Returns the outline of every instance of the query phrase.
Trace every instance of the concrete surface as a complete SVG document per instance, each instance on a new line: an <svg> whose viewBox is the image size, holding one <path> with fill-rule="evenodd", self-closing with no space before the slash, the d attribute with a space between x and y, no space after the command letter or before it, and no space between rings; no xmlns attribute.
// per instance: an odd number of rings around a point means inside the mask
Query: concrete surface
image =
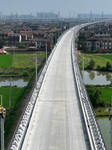
<svg viewBox="0 0 112 150"><path fill-rule="evenodd" d="M27 132L23 145L22 150L90 150L90 147L84 123L80 105L77 95L75 84L73 76L71 57L71 40L73 36L73 32L69 31L64 36L58 45L54 54L51 61L48 69L38 98L38 102L36 103L32 117Z"/></svg>

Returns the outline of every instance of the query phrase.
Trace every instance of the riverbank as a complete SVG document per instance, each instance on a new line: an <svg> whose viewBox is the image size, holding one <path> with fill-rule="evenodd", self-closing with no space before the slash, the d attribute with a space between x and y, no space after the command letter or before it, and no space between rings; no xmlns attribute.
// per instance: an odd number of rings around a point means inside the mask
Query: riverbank
<svg viewBox="0 0 112 150"><path fill-rule="evenodd" d="M109 117L97 117L97 120L102 134L106 145L107 150L110 150L110 124Z"/></svg>
<svg viewBox="0 0 112 150"><path fill-rule="evenodd" d="M6 55L0 55L0 77L25 77L32 76L32 74L35 70L35 60L36 54L33 53L29 54L28 54L24 53L26 54L22 54ZM45 58L45 53L43 52L39 53L41 52L37 53L37 59L38 57L37 66L41 66L40 65Z"/></svg>
<svg viewBox="0 0 112 150"><path fill-rule="evenodd" d="M106 72L94 71L97 70L99 67L97 66L100 66L101 67L99 68L106 67L107 62L109 62L112 66L112 54L80 54L82 53L78 54L78 62L81 70L82 68L82 59L84 55L84 70L85 68L84 77L84 83L87 84L91 84L91 87L88 87L92 89L92 84L94 84L94 88L97 89L93 91L99 90L97 91L100 91L95 93L99 94L99 98L98 96L99 102L96 102L98 101L92 99L93 102L97 103L94 108L95 115L98 117L105 117L105 116L109 117L110 113L111 100L112 92L112 74L111 70L107 72L105 71ZM95 62L94 69L92 70L86 71L87 67L88 69L89 61L92 60ZM94 96L95 95L90 95L90 97ZM90 92L91 94L91 90L89 90Z"/></svg>
<svg viewBox="0 0 112 150"><path fill-rule="evenodd" d="M99 108L94 108L94 110L96 117L108 117L109 119L110 113L110 108L108 107L97 107Z"/></svg>
<svg viewBox="0 0 112 150"><path fill-rule="evenodd" d="M19 88L16 86L11 88L11 106L9 106L9 98L10 88L9 86L5 87L2 86L0 89L0 95L3 95L3 107L7 109L5 121L4 127L5 125L5 144L6 150L8 145L15 130L21 115L28 101L28 99L30 95L30 93L35 84L34 82L35 80L35 59L36 55L35 53L30 53L32 54L27 53L29 54L22 54L6 55L0 56L0 76L10 79L10 77L16 78L17 77L21 78L22 77L27 77L28 82L27 86L20 88ZM45 52L38 52L37 55L38 60L37 63L37 72L39 73L45 61ZM3 79L4 81L4 78L0 78L1 80ZM30 61L31 57L33 59ZM20 87L22 86L20 85L19 85Z"/></svg>
<svg viewBox="0 0 112 150"><path fill-rule="evenodd" d="M95 114L98 118L99 117L109 116L110 114L111 101L112 89L108 87L103 87L103 86L101 87L100 85L100 87L92 85L86 85L86 88L91 102L94 109Z"/></svg>
<svg viewBox="0 0 112 150"><path fill-rule="evenodd" d="M89 60L93 60L95 63L94 70L98 70L98 66L102 67L101 68L106 66L107 62L109 62L112 66L112 53L111 55L103 54L105 55L93 54L79 54L78 57L78 62L81 69L82 69L82 58L84 57L85 58L84 61L84 68L87 69L89 64Z"/></svg>

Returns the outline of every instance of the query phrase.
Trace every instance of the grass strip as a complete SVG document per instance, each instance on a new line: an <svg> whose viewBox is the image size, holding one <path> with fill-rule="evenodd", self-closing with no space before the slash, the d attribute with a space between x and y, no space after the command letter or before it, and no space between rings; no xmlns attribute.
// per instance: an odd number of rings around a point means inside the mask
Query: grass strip
<svg viewBox="0 0 112 150"><path fill-rule="evenodd" d="M112 64L112 58L111 60L112 56L112 55L103 55L89 54L83 54L85 55L81 54L79 55L78 56L78 60L80 68L82 69L82 61L83 55L85 59L84 60L84 68L86 69L89 64L89 60L92 60L90 59L94 60L95 64L95 68L94 69L98 68L96 67L98 66L105 67L107 62L110 62L111 66Z"/></svg>
<svg viewBox="0 0 112 150"><path fill-rule="evenodd" d="M12 66L12 62L13 58L12 55L0 55L0 68L3 67L7 67L8 68Z"/></svg>

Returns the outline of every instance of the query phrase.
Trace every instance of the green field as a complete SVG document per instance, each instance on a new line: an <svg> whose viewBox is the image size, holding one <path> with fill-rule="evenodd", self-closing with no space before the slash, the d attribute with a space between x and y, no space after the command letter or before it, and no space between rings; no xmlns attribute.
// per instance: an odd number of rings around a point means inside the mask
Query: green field
<svg viewBox="0 0 112 150"><path fill-rule="evenodd" d="M96 55L102 57L108 60L111 60L112 62L112 55Z"/></svg>
<svg viewBox="0 0 112 150"><path fill-rule="evenodd" d="M102 96L101 94L100 99L109 104L111 103L112 89L112 88L97 88L102 92Z"/></svg>
<svg viewBox="0 0 112 150"><path fill-rule="evenodd" d="M100 105L98 104L95 108L94 106L94 111L97 117L98 116L109 116L110 112L109 110L111 103L112 89L112 88L107 87L109 88L105 87L92 87L91 85L91 88L94 88L99 90L100 92L101 90L101 95L99 95L100 97L99 96L100 101ZM95 99L93 100L95 101L97 100ZM94 103L93 101L91 102ZM94 91L93 92L94 94Z"/></svg>
<svg viewBox="0 0 112 150"><path fill-rule="evenodd" d="M3 107L7 109L6 113L5 124L5 146L9 146L8 145L13 134L18 121L21 115L28 98L28 96L32 88L34 83L33 82L35 78L35 59L36 55L35 53L29 54L22 54L18 53L20 54L14 54L14 58L13 55L0 55L0 76L5 77L21 77L23 72L27 71L29 75L28 77L29 81L27 87L23 88L12 87L11 90L11 109L9 109L9 96L10 88L8 87L0 87L0 95L4 96L3 97ZM38 73L41 68L42 68L44 59L45 59L45 52L38 52L37 55L37 61ZM32 58L31 62L30 59L30 58Z"/></svg>
<svg viewBox="0 0 112 150"><path fill-rule="evenodd" d="M35 59L36 55L34 54L16 54L14 57L14 59L12 67L17 68L32 68L33 67L34 69L35 65ZM45 57L45 53L38 53L37 56L37 64L40 65L42 61ZM30 60L31 58L31 62Z"/></svg>
<svg viewBox="0 0 112 150"><path fill-rule="evenodd" d="M25 54L17 54L19 53L12 55L0 55L0 75L3 76L9 77L11 76L15 77L17 76L21 76L21 73L25 71L26 71L30 74L29 79L33 74L34 76L35 68L35 61L36 53L31 53L33 54L27 53L29 54L23 53ZM3 103L5 108L8 108L9 104L9 87L3 87L1 88L0 89L0 95L3 95ZM18 99L21 95L21 94L24 90L23 88L19 88L13 87L11 91L12 93L12 99L11 103L13 107L14 106ZM39 52L37 53L37 57L38 71L42 65L42 62L45 58L45 52ZM31 62L30 60L31 58Z"/></svg>
<svg viewBox="0 0 112 150"><path fill-rule="evenodd" d="M11 90L11 108L14 107L14 106L16 103L20 98L22 96L24 92L24 88L20 88L12 87ZM4 96L3 97L3 107L8 108L9 108L9 96L10 88L8 87L1 87L0 90L0 95Z"/></svg>
<svg viewBox="0 0 112 150"><path fill-rule="evenodd" d="M14 54L14 58L13 55L0 55L0 64L1 62L0 69L0 76L5 77L17 77L24 76L23 73L25 71L27 71L30 76L35 72L35 61L36 55L35 53L29 54L31 53L25 54L26 53L22 54ZM45 58L45 52L38 52L37 55L37 67L39 67L41 65Z"/></svg>
<svg viewBox="0 0 112 150"><path fill-rule="evenodd" d="M12 66L12 62L13 58L12 55L0 55L0 68L3 67L11 67Z"/></svg>
<svg viewBox="0 0 112 150"><path fill-rule="evenodd" d="M30 68L35 67L35 58L36 54L16 54L15 53L14 58L13 60L13 55L0 55L0 68L7 68L11 67L16 68ZM37 61L38 65L40 65L42 61L45 57L45 53L43 52L39 53L37 55ZM32 58L32 61L30 61L30 58Z"/></svg>
<svg viewBox="0 0 112 150"><path fill-rule="evenodd" d="M79 56L78 54L78 60L80 68L82 68L82 59L83 55L85 59L84 60L84 68L85 68L89 65L89 61L87 61L93 59L95 62L95 68L96 70L97 66L105 67L107 62L110 62L111 66L112 64L112 58L111 60L112 56L112 55L102 55L88 54L83 54L85 55L80 54Z"/></svg>

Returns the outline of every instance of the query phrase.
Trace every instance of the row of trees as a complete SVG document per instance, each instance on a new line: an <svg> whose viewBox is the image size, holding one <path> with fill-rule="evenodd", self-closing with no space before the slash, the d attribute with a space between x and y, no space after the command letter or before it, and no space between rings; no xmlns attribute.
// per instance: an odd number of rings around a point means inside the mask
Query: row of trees
<svg viewBox="0 0 112 150"><path fill-rule="evenodd" d="M107 62L105 67L97 66L96 70L101 71L112 71L112 64L111 66L110 62ZM92 59L91 59L88 66L87 65L87 69L93 70L95 67L95 61Z"/></svg>
<svg viewBox="0 0 112 150"><path fill-rule="evenodd" d="M0 40L0 48L3 48L4 44L4 41L2 40Z"/></svg>
<svg viewBox="0 0 112 150"><path fill-rule="evenodd" d="M95 65L95 62L92 58L89 62L89 66L88 64L87 69L91 69L90 70L94 69Z"/></svg>
<svg viewBox="0 0 112 150"><path fill-rule="evenodd" d="M107 62L105 67L97 66L97 70L100 71L112 71L112 64L111 66L110 62Z"/></svg>
<svg viewBox="0 0 112 150"><path fill-rule="evenodd" d="M78 50L83 50L84 54L85 53L89 50L88 49L86 42L86 38L85 35L79 35L78 40Z"/></svg>
<svg viewBox="0 0 112 150"><path fill-rule="evenodd" d="M101 92L101 91L96 88L92 85L87 85L86 88L91 102L93 107L95 108L98 107L104 107L105 105L104 101L101 100L100 97L102 93Z"/></svg>

